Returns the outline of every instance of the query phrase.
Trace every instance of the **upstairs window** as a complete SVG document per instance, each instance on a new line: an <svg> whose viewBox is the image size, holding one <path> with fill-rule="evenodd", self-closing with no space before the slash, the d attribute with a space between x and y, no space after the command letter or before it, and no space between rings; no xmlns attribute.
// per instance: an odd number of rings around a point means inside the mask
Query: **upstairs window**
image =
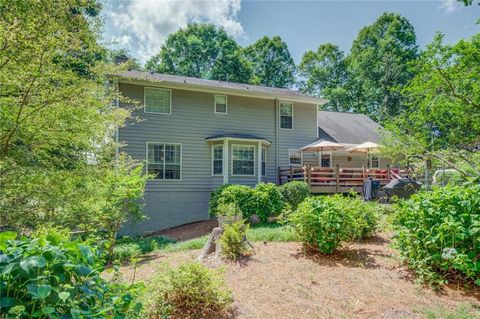
<svg viewBox="0 0 480 319"><path fill-rule="evenodd" d="M302 155L300 150L293 149L289 149L289 165L292 166L301 166L302 164Z"/></svg>
<svg viewBox="0 0 480 319"><path fill-rule="evenodd" d="M167 89L157 88L145 87L145 94L144 109L145 113L170 114L171 114L171 90Z"/></svg>
<svg viewBox="0 0 480 319"><path fill-rule="evenodd" d="M236 175L253 176L255 175L255 146L251 145L232 145L232 175Z"/></svg>
<svg viewBox="0 0 480 319"><path fill-rule="evenodd" d="M280 128L283 129L293 129L293 104L289 102L280 102Z"/></svg>
<svg viewBox="0 0 480 319"><path fill-rule="evenodd" d="M212 152L212 174L215 175L222 175L223 173L223 145L213 145Z"/></svg>
<svg viewBox="0 0 480 319"><path fill-rule="evenodd" d="M262 176L266 176L266 148L262 147L261 159L261 163L262 167L261 168L261 172Z"/></svg>
<svg viewBox="0 0 480 319"><path fill-rule="evenodd" d="M215 95L215 113L222 114L227 114L227 96L223 95Z"/></svg>
<svg viewBox="0 0 480 319"><path fill-rule="evenodd" d="M147 171L149 174L153 174L155 179L166 180L181 180L181 144L175 144L157 143L147 142Z"/></svg>

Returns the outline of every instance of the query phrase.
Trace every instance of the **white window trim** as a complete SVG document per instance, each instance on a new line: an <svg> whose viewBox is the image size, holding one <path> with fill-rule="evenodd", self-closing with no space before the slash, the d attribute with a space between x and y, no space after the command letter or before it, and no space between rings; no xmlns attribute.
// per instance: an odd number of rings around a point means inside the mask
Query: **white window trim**
<svg viewBox="0 0 480 319"><path fill-rule="evenodd" d="M231 176L246 177L250 177L258 175L256 173L256 147L255 145L245 144L231 144L230 162L231 170ZM243 146L252 147L254 151L253 162L254 163L253 174L243 175L245 174L234 174L233 159L233 151L235 146Z"/></svg>
<svg viewBox="0 0 480 319"><path fill-rule="evenodd" d="M298 167L302 167L303 165L303 157L302 152L298 149L288 149L288 160L289 166ZM291 151L300 152L300 156L301 162L300 164L293 164L289 161L291 160L290 153Z"/></svg>
<svg viewBox="0 0 480 319"><path fill-rule="evenodd" d="M322 154L324 155L329 154L330 156L330 166L324 168L332 168L333 166L333 156L331 151L325 151L321 152L318 152L319 161L318 164L321 169L322 167L322 157L321 159Z"/></svg>
<svg viewBox="0 0 480 319"><path fill-rule="evenodd" d="M224 145L222 144L213 144L212 147L212 153L211 168L211 172L212 176L223 176L224 164ZM222 173L220 174L215 174L214 171L214 159L215 161L214 155L214 151L215 147L221 147L222 149Z"/></svg>
<svg viewBox="0 0 480 319"><path fill-rule="evenodd" d="M179 145L180 147L180 179L168 179L150 178L150 180L160 181L165 182L177 182L182 181L183 175L183 145L180 143L165 142L161 142L147 141L146 144L146 153L145 164L146 172L148 175L148 145L151 144L162 144L167 145L165 144L174 145ZM164 164L165 166L165 161Z"/></svg>
<svg viewBox="0 0 480 319"><path fill-rule="evenodd" d="M215 94L214 97L214 114L227 115L228 113L228 97L227 95ZM216 98L217 96L221 96L225 97L225 113L219 112L216 111Z"/></svg>
<svg viewBox="0 0 480 319"><path fill-rule="evenodd" d="M262 177L266 177L267 165L267 151L266 147L263 147L262 145L261 151L263 155L263 151L265 155L264 157L264 161L263 160L260 164L263 164L263 161L265 164L265 171L264 175L262 172Z"/></svg>
<svg viewBox="0 0 480 319"><path fill-rule="evenodd" d="M294 129L294 104L293 102L283 101L279 101L278 108L279 106L279 110L278 112L279 116L278 121L279 128L280 130L293 131ZM281 125L281 105L282 103L291 104L292 110L292 128L282 128Z"/></svg>
<svg viewBox="0 0 480 319"><path fill-rule="evenodd" d="M369 157L370 164L370 168L373 169L380 169L381 167L381 161L380 156L372 154L370 154L370 159ZM376 156L378 159L378 167L373 167L372 162L373 164L373 156Z"/></svg>
<svg viewBox="0 0 480 319"><path fill-rule="evenodd" d="M167 88L155 87L149 87L145 86L144 89L144 113L151 114L167 115L171 115L172 113L172 90ZM146 108L146 93L147 89L151 89L164 90L169 91L170 98L169 113L159 112L155 112L147 111Z"/></svg>

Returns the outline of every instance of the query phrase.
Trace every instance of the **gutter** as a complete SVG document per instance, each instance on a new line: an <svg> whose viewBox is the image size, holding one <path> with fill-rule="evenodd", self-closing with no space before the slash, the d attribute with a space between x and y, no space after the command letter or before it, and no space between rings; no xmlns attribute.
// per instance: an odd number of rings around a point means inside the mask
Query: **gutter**
<svg viewBox="0 0 480 319"><path fill-rule="evenodd" d="M278 176L277 171L278 173L279 159L278 161L279 153L279 119L278 100L279 99L275 98L274 103L274 112L275 120L274 118L275 127L274 131L275 135L275 179L277 185L279 183Z"/></svg>

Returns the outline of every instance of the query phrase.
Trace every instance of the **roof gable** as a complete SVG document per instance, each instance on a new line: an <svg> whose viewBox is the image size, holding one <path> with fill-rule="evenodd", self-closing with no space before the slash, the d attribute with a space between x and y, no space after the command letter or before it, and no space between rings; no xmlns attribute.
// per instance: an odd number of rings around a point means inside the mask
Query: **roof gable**
<svg viewBox="0 0 480 319"><path fill-rule="evenodd" d="M384 129L382 126L374 121L369 117L363 114L342 112L319 111L317 112L319 132L319 138L339 143L352 144L358 144L368 141L377 143L380 141L381 133Z"/></svg>

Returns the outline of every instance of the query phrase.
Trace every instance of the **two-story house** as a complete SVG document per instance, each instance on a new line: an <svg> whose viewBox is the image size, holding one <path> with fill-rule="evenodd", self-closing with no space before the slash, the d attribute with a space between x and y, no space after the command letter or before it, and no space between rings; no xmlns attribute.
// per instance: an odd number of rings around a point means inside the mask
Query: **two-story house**
<svg viewBox="0 0 480 319"><path fill-rule="evenodd" d="M125 96L139 102L142 107L136 110L133 115L140 120L131 123L120 129L117 135L118 141L126 146L121 149L134 158L144 162L146 170L155 177L148 181L144 199L148 220L137 225L135 232L141 234L196 221L208 219L208 203L211 192L220 185L228 183L254 185L260 182L282 183L291 180L304 180L308 182L312 192L336 192L361 191L364 180L372 177L387 182L401 170L390 170L390 159L380 159L378 153L365 154L348 152L350 147L366 142L379 142L381 126L363 114L317 111L327 101L292 90L135 71L128 71L113 77L120 91ZM303 152L304 147L319 141L329 141L341 144L341 149L323 152Z"/></svg>
<svg viewBox="0 0 480 319"><path fill-rule="evenodd" d="M134 71L128 71L116 77L119 89L123 95L139 101L143 107L133 114L141 120L119 129L118 140L126 145L121 150L140 160L145 161L147 171L156 177L148 181L145 196L145 209L149 219L138 226L139 233L143 233L208 218L208 203L211 191L223 183L254 185L259 182L277 182L277 167L302 164L303 159L299 148L318 139L317 108L326 101L296 91L276 88Z"/></svg>

